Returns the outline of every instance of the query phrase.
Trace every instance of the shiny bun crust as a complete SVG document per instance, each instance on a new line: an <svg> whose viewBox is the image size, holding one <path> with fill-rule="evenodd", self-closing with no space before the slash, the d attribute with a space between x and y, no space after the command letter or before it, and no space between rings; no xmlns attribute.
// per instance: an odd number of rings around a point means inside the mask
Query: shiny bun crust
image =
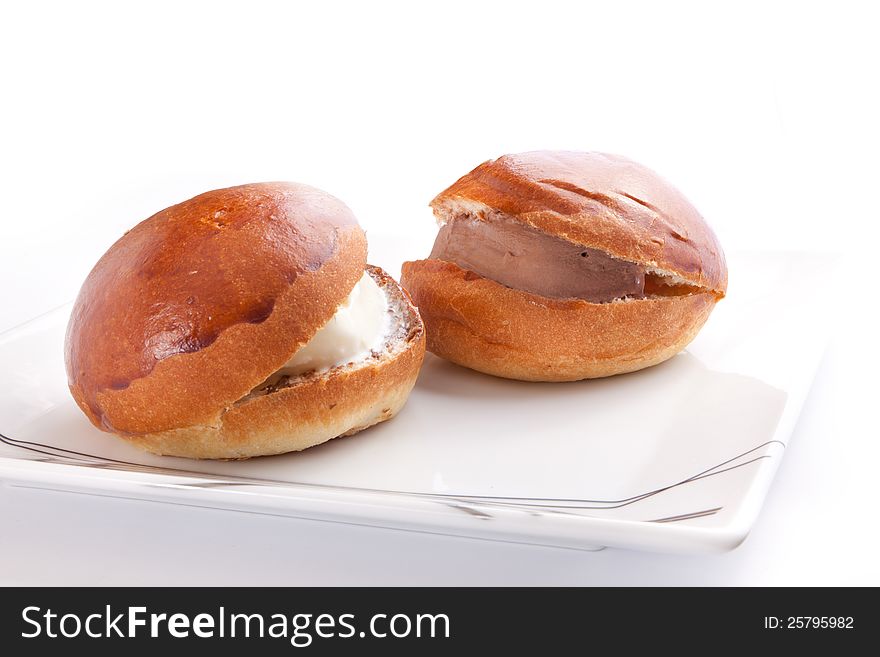
<svg viewBox="0 0 880 657"><path fill-rule="evenodd" d="M482 164L436 197L431 204L440 223L462 217L485 221L501 216L583 247L598 249L618 258L642 265L653 280L646 297L594 303L581 299L553 299L510 288L448 262L432 259L404 263L401 282L412 296L425 323L430 351L451 361L482 372L508 378L538 381L565 381L608 376L634 371L662 362L681 350L694 338L727 288L727 268L723 252L711 228L681 193L651 170L619 156L598 153L535 152L505 156Z"/></svg>
<svg viewBox="0 0 880 657"><path fill-rule="evenodd" d="M462 213L473 214L498 212L548 234L557 236L576 244L602 250L613 256L673 274L690 284L723 296L727 288L727 268L723 252L713 232L693 205L674 187L650 169L623 157L595 152L540 151L505 156L482 164L439 194L430 204L441 222Z"/></svg>
<svg viewBox="0 0 880 657"><path fill-rule="evenodd" d="M387 295L394 328L388 336L384 351L359 362L334 368L326 372L300 376L273 391L252 393L227 409L213 426L193 426L142 435L122 436L139 447L157 454L197 458L215 458L236 459L301 450L340 436L349 435L393 417L403 406L417 378L425 353L425 330L418 313L399 284L379 268L367 267L368 271Z"/></svg>
<svg viewBox="0 0 880 657"><path fill-rule="evenodd" d="M262 183L211 191L166 209L138 224L110 247L88 276L73 307L66 338L65 357L70 390L81 409L98 428L120 434L146 434L193 426L216 427L225 412L285 362L327 322L363 274L366 258L366 239L350 210L340 201L317 189L292 183Z"/></svg>

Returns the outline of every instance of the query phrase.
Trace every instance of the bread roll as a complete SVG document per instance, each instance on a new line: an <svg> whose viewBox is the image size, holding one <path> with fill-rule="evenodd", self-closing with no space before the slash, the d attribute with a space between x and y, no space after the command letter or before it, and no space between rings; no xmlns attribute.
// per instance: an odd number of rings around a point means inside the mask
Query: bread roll
<svg viewBox="0 0 880 657"><path fill-rule="evenodd" d="M721 245L702 217L680 192L650 169L619 156L596 153L542 151L505 156L482 164L441 193L430 203L441 227L431 258L403 264L402 283L412 296L425 323L429 350L458 364L501 377L535 381L568 381L626 373L659 363L683 349L693 339L727 289L727 268Z"/></svg>
<svg viewBox="0 0 880 657"><path fill-rule="evenodd" d="M88 276L75 303L66 335L65 355L70 391L93 424L154 453L199 458L240 458L298 450L388 419L400 410L418 374L424 351L424 331L420 318L397 283L380 270L366 265L367 238L344 203L317 189L293 183L261 183L211 191L164 210L135 226L108 250ZM369 351L351 354L292 376L277 373L336 316L359 284L370 284L381 301Z"/></svg>

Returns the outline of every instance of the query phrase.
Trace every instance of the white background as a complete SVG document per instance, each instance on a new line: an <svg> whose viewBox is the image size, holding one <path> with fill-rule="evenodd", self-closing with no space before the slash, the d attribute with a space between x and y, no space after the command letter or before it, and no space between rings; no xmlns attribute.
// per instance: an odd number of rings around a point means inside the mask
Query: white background
<svg viewBox="0 0 880 657"><path fill-rule="evenodd" d="M72 299L92 264L125 229L159 209L211 188L260 180L296 180L323 188L349 203L368 231L392 233L423 256L434 232L428 200L479 162L505 153L542 148L616 151L643 162L675 182L711 222L726 249L808 249L842 253L841 277L831 298L816 298L816 314L834 313L838 327L760 520L745 544L728 555L688 558L609 550L599 553L544 549L70 495L0 490L0 583L507 584L880 584L876 470L880 457L876 384L878 330L873 292L878 231L880 50L869 3L680 4L471 2L290 4L278 2L25 3L0 10L0 157L1 331ZM381 265L387 245L371 244L372 259Z"/></svg>

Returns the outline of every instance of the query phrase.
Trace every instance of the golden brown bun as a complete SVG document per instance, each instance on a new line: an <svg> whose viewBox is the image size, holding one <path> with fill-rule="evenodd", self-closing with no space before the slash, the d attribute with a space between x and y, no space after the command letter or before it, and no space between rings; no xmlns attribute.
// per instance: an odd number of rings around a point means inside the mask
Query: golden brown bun
<svg viewBox="0 0 880 657"><path fill-rule="evenodd" d="M323 373L304 375L291 380L287 386L251 394L224 412L214 426L194 426L142 435L121 436L139 447L157 454L198 458L243 458L301 450L343 435L350 435L394 416L403 406L416 380L425 353L425 330L418 313L401 287L381 269L368 267L368 271L384 290L389 300L389 311L393 313L393 327L383 352L356 363L338 367Z"/></svg>
<svg viewBox="0 0 880 657"><path fill-rule="evenodd" d="M439 194L430 204L441 221L463 213L499 212L543 232L563 238L573 243L602 250L616 257L674 274L690 284L724 295L727 287L727 270L723 252L714 234L699 213L679 191L653 171L624 157L594 152L540 151L504 156L482 164Z"/></svg>
<svg viewBox="0 0 880 657"><path fill-rule="evenodd" d="M447 262L430 259L404 263L401 281L411 295L425 323L429 351L455 363L495 376L531 381L567 381L601 377L634 371L660 363L682 350L693 338L707 319L716 301L715 294L708 292L688 295L626 300L597 304L578 299L552 299L509 288Z"/></svg>
<svg viewBox="0 0 880 657"><path fill-rule="evenodd" d="M262 183L211 191L166 209L135 226L113 245L90 272L74 305L67 332L65 355L70 389L79 406L99 429L122 434L143 434L196 425L216 426L224 412L281 366L327 322L363 274L366 258L366 239L350 210L340 201L318 189L291 183Z"/></svg>
<svg viewBox="0 0 880 657"><path fill-rule="evenodd" d="M651 170L620 156L597 153L559 152L533 152L506 156L482 164L436 197L431 204L440 223L463 217L487 222L502 217L580 246L601 250L622 260L638 263L645 269L645 298L630 298L595 304L582 299L553 299L510 288L451 263L433 259L404 263L401 281L413 297L427 328L429 351L454 362L493 375L522 380L562 381L609 376L633 371L665 361L692 341L727 288L727 269L723 251L709 226L681 193Z"/></svg>

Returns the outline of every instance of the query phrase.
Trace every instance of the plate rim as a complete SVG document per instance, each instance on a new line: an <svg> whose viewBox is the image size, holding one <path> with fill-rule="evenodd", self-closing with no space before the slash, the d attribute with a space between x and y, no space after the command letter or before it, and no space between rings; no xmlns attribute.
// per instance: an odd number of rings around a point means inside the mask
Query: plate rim
<svg viewBox="0 0 880 657"><path fill-rule="evenodd" d="M417 495L404 493L326 490L321 495L314 485L290 483L249 483L243 492L234 477L146 472L81 464L42 461L0 456L0 481L14 487L174 504L213 509L443 535L592 551L609 546L678 553L714 553L732 550L747 538L753 519L741 509L722 527L706 527L641 520L581 515L563 515L552 512L536 513L528 508L507 504L488 505L444 494ZM536 515L541 519L539 532L522 522L526 518L534 520ZM772 480L772 471L759 478ZM386 503L376 505L370 497ZM765 459L778 464L779 458Z"/></svg>

